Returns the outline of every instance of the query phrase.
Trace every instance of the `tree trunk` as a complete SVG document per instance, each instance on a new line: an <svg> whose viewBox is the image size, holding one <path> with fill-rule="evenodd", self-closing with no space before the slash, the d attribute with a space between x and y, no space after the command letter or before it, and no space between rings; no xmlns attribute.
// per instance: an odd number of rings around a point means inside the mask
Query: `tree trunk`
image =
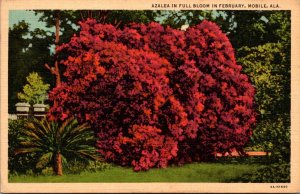
<svg viewBox="0 0 300 194"><path fill-rule="evenodd" d="M54 64L54 68L53 66L51 67L47 64L45 64L45 66L54 76L55 74L56 80L56 85L57 87L61 85L61 76L59 68L59 64L58 62L57 55L56 51L59 45L60 35L59 36L60 28L60 11L55 11L54 16L55 14L55 44L54 59L55 63Z"/></svg>
<svg viewBox="0 0 300 194"><path fill-rule="evenodd" d="M58 65L58 61L56 53L56 49L57 49L59 45L59 41L60 37L59 38L60 26L60 13L58 10L56 17L56 22L55 29L56 27L55 40L55 55L56 57L55 62L56 78L56 86L60 86L61 84L61 78L59 69Z"/></svg>
<svg viewBox="0 0 300 194"><path fill-rule="evenodd" d="M59 87L61 84L61 77L59 67L57 56L57 55L56 51L59 45L59 41L60 37L59 35L60 29L60 11L56 11L55 17L55 47L54 56L55 60L54 67L51 67L47 64L45 64L45 66L54 76L55 74L56 80L56 87ZM56 99L54 99L54 106L57 107L58 105L58 103Z"/></svg>
<svg viewBox="0 0 300 194"><path fill-rule="evenodd" d="M54 157L54 161L52 162L54 162L53 166L53 170L55 175L62 176L63 173L62 168L62 157L61 153L56 153Z"/></svg>

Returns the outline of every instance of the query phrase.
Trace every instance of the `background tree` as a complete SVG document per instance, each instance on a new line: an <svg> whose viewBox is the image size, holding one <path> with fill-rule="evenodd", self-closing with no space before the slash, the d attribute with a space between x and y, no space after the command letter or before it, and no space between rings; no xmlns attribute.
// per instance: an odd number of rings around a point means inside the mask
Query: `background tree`
<svg viewBox="0 0 300 194"><path fill-rule="evenodd" d="M275 43L280 42L286 44L290 44L290 11L223 11L227 15L225 20L222 21L225 23L231 23L231 27L227 29L229 30L223 29L228 32L228 35L233 45L237 50L242 47L245 46L251 47L265 44L266 43Z"/></svg>
<svg viewBox="0 0 300 194"><path fill-rule="evenodd" d="M290 57L291 53L290 49L291 43L291 30L290 11L247 12L246 17L244 12L237 11L235 16L237 20L237 28L233 35L235 39L234 41L237 47L238 62L244 66L244 70L249 76L256 89L256 99L257 109L259 113L257 126L254 131L252 145L254 149L272 150L272 157L275 161L284 162L290 162L290 94L291 90L290 88L291 78L290 80L291 62ZM248 26L243 22L247 20ZM249 29L245 30L246 26Z"/></svg>
<svg viewBox="0 0 300 194"><path fill-rule="evenodd" d="M257 127L254 131L252 145L255 148L272 151L272 158L281 162L290 160L290 79L289 53L284 52L285 49L282 43L267 43L256 47L243 47L238 51L244 56L239 58L240 63L244 64L245 69L256 88L256 99L257 109L260 113L258 119Z"/></svg>
<svg viewBox="0 0 300 194"><path fill-rule="evenodd" d="M29 25L23 21L15 25L9 29L9 49L8 84L8 88L9 112L12 113L15 111L15 105L18 101L18 93L26 83L26 77L29 73L34 71L38 73L46 82L52 84L53 82L51 77L48 72L45 72L45 68L40 64L44 64L47 61L52 61L51 57L50 50L48 42L49 42L48 32L44 30L38 29L33 31L29 31Z"/></svg>
<svg viewBox="0 0 300 194"><path fill-rule="evenodd" d="M15 25L9 29L9 54L8 79L9 85L8 89L9 105L9 112L14 111L15 107L14 107L17 102L17 95L18 91L22 90L23 85L26 81L26 76L29 72L28 60L25 60L26 56L25 52L28 47L29 41L23 37L29 33L28 24L23 21Z"/></svg>

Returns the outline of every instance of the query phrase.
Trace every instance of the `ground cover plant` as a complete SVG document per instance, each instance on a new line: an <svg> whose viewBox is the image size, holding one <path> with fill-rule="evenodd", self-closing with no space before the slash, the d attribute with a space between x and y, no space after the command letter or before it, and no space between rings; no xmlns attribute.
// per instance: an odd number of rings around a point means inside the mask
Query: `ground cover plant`
<svg viewBox="0 0 300 194"><path fill-rule="evenodd" d="M255 122L255 113L253 104L254 90L246 75L241 72L242 67L236 63L232 46L229 41L216 24L206 21L189 28L185 32L168 27L164 27L157 23L128 25L122 30L110 25L99 24L93 19L88 19L80 23L81 27L80 33L72 37L70 42L62 45L56 50L61 57L59 62L65 66L64 81L50 92L50 99L56 102L50 110L50 118L63 120L74 114L80 122L89 122L98 135L98 149L105 159L122 165L132 165L135 170L146 170L152 167L165 167L170 163L183 164L187 162L208 160L213 158L216 152L226 153L236 149L243 155L242 148L249 140L252 133L251 128Z"/></svg>

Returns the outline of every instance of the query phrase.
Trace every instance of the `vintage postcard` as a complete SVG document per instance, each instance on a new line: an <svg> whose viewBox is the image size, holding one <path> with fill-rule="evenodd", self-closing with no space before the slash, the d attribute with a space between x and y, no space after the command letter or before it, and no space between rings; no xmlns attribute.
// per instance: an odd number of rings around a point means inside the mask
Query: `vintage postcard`
<svg viewBox="0 0 300 194"><path fill-rule="evenodd" d="M1 64L0 68L1 102L1 192L8 193L204 193L300 193L300 156L298 150L300 143L299 101L300 69L299 62L300 40L300 0L223 0L219 1L199 0L174 1L158 0L105 0L75 1L1 0Z"/></svg>

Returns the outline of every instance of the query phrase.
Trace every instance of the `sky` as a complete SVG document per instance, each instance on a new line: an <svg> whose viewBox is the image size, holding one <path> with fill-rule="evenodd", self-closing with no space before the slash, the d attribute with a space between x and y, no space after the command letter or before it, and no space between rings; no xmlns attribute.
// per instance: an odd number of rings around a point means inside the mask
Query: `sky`
<svg viewBox="0 0 300 194"><path fill-rule="evenodd" d="M12 28L14 24L16 24L21 21L23 20L27 23L29 23L30 31L36 29L34 28L46 29L46 24L44 22L38 21L38 20L40 16L35 14L33 11L19 10L10 10L9 13L9 27ZM47 29L53 31L53 33L55 29L53 28L47 28Z"/></svg>

